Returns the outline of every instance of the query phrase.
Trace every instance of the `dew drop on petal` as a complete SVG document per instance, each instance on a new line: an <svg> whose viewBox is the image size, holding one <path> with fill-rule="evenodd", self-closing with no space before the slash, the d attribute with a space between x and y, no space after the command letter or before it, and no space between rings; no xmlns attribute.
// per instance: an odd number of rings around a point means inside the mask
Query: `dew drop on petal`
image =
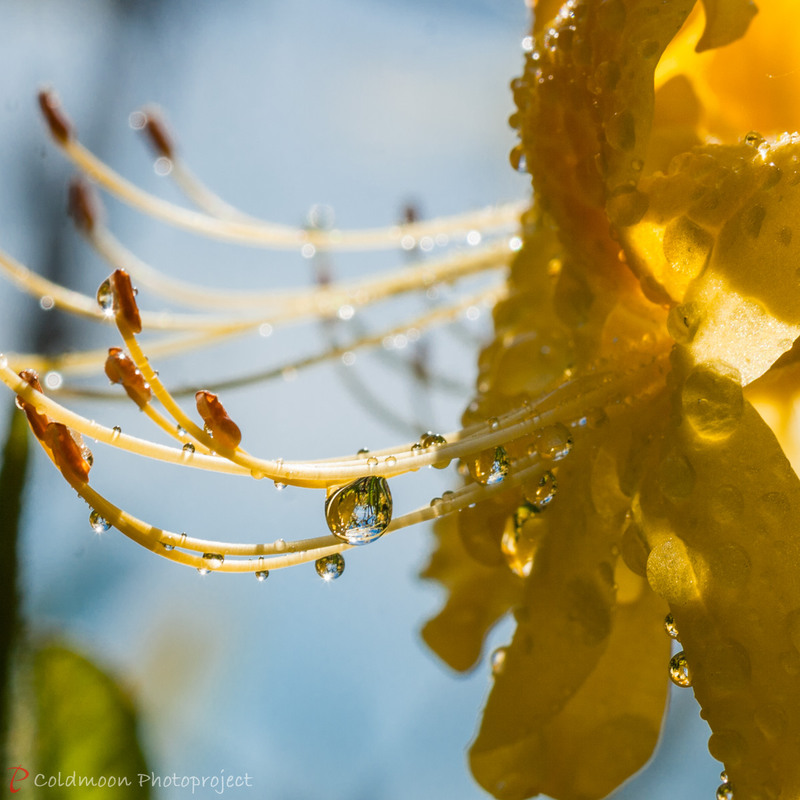
<svg viewBox="0 0 800 800"><path fill-rule="evenodd" d="M337 490L326 499L325 508L326 521L331 532L340 539L352 545L368 544L381 536L391 521L392 513L392 498L386 479L382 477L368 476L357 480Z"/></svg>
<svg viewBox="0 0 800 800"><path fill-rule="evenodd" d="M342 575L345 567L345 562L343 556L339 553L335 553L316 560L315 567L317 573L324 581L329 582L338 578Z"/></svg>
<svg viewBox="0 0 800 800"><path fill-rule="evenodd" d="M501 540L501 549L510 570L516 575L524 578L530 574L543 530L541 524L537 524L538 510L531 503L523 502L507 520Z"/></svg>
<svg viewBox="0 0 800 800"><path fill-rule="evenodd" d="M679 632L674 620L673 614L670 613L666 615L664 622L664 627L666 632L671 639L679 640Z"/></svg>
<svg viewBox="0 0 800 800"><path fill-rule="evenodd" d="M505 447L499 446L481 453L468 463L469 472L474 480L483 485L494 485L500 483L508 474L510 467L510 462Z"/></svg>
<svg viewBox="0 0 800 800"><path fill-rule="evenodd" d="M503 672L507 654L507 647L499 647L490 655L490 662L492 675L496 677Z"/></svg>
<svg viewBox="0 0 800 800"><path fill-rule="evenodd" d="M190 443L185 443L182 448L183 452L188 455L195 453L195 448L194 444Z"/></svg>
<svg viewBox="0 0 800 800"><path fill-rule="evenodd" d="M738 372L724 364L701 364L689 374L683 386L681 398L683 412L690 425L701 437L712 440L718 440L729 437L737 426L742 415L744 407L740 376Z"/></svg>
<svg viewBox="0 0 800 800"><path fill-rule="evenodd" d="M669 666L669 672L670 678L675 685L683 688L692 686L691 672L689 668L689 664L683 651L680 651L671 658Z"/></svg>
<svg viewBox="0 0 800 800"><path fill-rule="evenodd" d="M269 575L269 570L260 570L255 572L255 577L258 582L265 582Z"/></svg>
<svg viewBox="0 0 800 800"><path fill-rule="evenodd" d="M716 793L716 800L733 800L734 794L731 784L728 782L724 782L717 788Z"/></svg>
<svg viewBox="0 0 800 800"><path fill-rule="evenodd" d="M541 429L536 435L535 448L540 457L554 461L562 460L570 454L573 444L573 440L568 429L561 422Z"/></svg>
<svg viewBox="0 0 800 800"><path fill-rule="evenodd" d="M89 516L89 523L92 529L97 533L102 533L106 532L111 528L111 524L96 510L92 510Z"/></svg>

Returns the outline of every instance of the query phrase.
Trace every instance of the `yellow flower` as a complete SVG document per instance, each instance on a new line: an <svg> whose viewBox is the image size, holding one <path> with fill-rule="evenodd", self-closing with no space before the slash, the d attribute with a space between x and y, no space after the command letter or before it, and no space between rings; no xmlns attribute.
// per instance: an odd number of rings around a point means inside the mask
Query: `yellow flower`
<svg viewBox="0 0 800 800"><path fill-rule="evenodd" d="M769 2L766 24L754 24L754 42L731 45L731 57L693 52L723 46L745 33L756 9L751 2L705 3L706 25L689 0L582 0L537 5L535 44L514 90L521 143L511 160L524 158L533 178L535 205L523 218L525 244L512 266L510 296L495 307L495 339L481 358L480 392L465 421L505 412L526 397L534 414L558 420L572 431L572 454L541 477L559 487L548 506L537 505L537 480L438 525L439 547L426 573L450 589L448 604L423 630L427 642L456 670L476 662L486 630L510 609L518 622L513 641L495 656L494 683L470 757L474 776L497 798L524 798L540 793L571 800L604 797L646 762L658 738L666 695L669 643L663 619L684 648L669 664L674 682L692 686L712 731L709 748L728 773L718 796L785 798L799 797L800 691L800 543L794 533L800 521L800 483L772 432L741 391L762 397L777 385L789 397L800 318L797 219L800 203L800 138L781 131L796 124L796 105L775 100L795 86L794 48L777 44L776 32L797 14L790 4ZM753 89L762 72L758 58L768 46L772 50L766 92ZM509 452L539 447L535 435L507 445ZM741 129L752 90L753 122Z"/></svg>
<svg viewBox="0 0 800 800"><path fill-rule="evenodd" d="M51 92L40 97L52 134L68 158L102 187L136 207L177 226L219 239L301 250L304 255L344 248L423 248L454 239L481 246L352 285L328 284L287 294L213 291L171 281L135 259L105 230L86 187L74 186L71 208L81 230L115 268L93 301L37 278L5 255L0 264L21 286L77 313L115 321L125 348L52 358L9 354L0 377L17 394L35 435L71 485L91 505L93 528L115 527L160 556L202 571L254 573L262 581L269 570L311 561L327 581L342 574L344 551L416 522L437 518L437 548L424 575L448 588L447 605L422 631L428 644L456 670L476 664L488 629L510 611L517 621L513 641L492 656L493 688L469 757L476 779L496 797L511 800L544 792L560 800L603 798L646 762L658 740L670 672L675 683L692 686L713 732L708 747L728 771L720 796L766 800L799 796L800 690L799 482L774 434L750 401L778 400L775 431L790 431L784 406L794 398L795 341L800 333L800 237L795 231L800 202L800 144L793 134L795 54L772 43L794 7L771 1L760 18L750 0L704 0L700 9L690 0L543 0L538 3L523 76L512 83L521 142L511 159L532 174L535 204L521 215L521 236L487 237L518 219L517 207L377 231L296 230L255 220L219 201L185 168L158 116L138 120L198 211L156 200L120 178L83 148ZM477 302L494 302L495 339L480 355L477 395L465 413L461 430L373 453L305 463L252 455L241 446L247 438L210 387L194 387L197 412L187 411L151 364L159 355L310 316L349 319L358 306L511 264L506 283L285 368L293 369L452 318ZM119 508L88 484L91 459L77 433L151 458L327 491L324 514L331 536L251 545L217 542L163 530ZM78 416L45 395L32 368L64 372L105 371L177 446L144 441ZM459 458L464 484L426 507L392 517L391 478L427 466L444 466ZM191 307L185 315L140 313L127 269L150 291L169 291ZM163 333L142 350L139 331ZM684 650L670 661L670 637L678 638Z"/></svg>

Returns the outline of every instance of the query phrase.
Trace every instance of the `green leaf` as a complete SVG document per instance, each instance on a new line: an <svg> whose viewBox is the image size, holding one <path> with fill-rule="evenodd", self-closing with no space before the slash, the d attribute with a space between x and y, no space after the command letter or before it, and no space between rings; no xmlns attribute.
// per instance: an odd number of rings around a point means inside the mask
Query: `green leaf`
<svg viewBox="0 0 800 800"><path fill-rule="evenodd" d="M129 697L116 681L84 657L63 646L51 645L38 650L34 659L34 682L37 710L36 718L38 733L35 759L37 773L56 776L60 773L65 782L69 776L75 775L75 784L82 777L95 780L95 785L48 787L47 797L53 800L104 800L147 799L150 795L148 783L140 787L138 775L149 773L137 734L136 713Z"/></svg>

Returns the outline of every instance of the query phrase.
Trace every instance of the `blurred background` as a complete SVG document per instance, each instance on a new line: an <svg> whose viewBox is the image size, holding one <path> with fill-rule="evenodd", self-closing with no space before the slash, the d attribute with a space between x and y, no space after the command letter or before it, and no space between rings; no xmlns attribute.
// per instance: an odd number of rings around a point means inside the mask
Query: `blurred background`
<svg viewBox="0 0 800 800"><path fill-rule="evenodd" d="M529 180L513 172L506 157L515 140L505 121L513 109L507 85L520 69L528 13L521 0L243 0L234 4L199 0L0 0L4 44L0 59L0 246L36 271L92 294L109 271L73 230L66 214L66 188L72 172L46 135L34 102L40 86L56 88L84 143L128 178L169 199L181 200L173 186L154 171L152 154L129 125L129 113L154 102L164 109L186 161L224 198L256 216L303 226L314 204L330 205L340 228L392 225L410 203L426 218L526 197ZM37 448L33 450L20 545L22 611L29 642L58 638L116 677L135 701L147 769L161 775L251 775L254 789L229 789L229 795L296 800L391 800L414 797L467 800L486 796L469 776L464 755L489 685L487 663L468 676L455 676L424 648L417 631L444 601L440 589L417 579L431 548L430 532L421 525L348 555L344 577L328 586L308 566L275 573L262 585L249 576L206 576L156 558L113 532L97 537L87 523L88 512ZM485 311L401 354L419 359L450 388L436 388L414 381L382 354L358 351L354 365L327 364L222 397L251 451L268 457L323 458L410 441L422 430L453 430L471 396L477 351L492 329L490 315ZM323 494L144 462L97 445L92 484L131 513L165 528L234 541L286 540L324 534ZM312 286L318 269L344 279L402 264L403 253L344 254L312 262L293 254L238 248L177 232L106 199L110 229L141 258L171 274L213 286ZM707 735L690 692L675 693L663 746L650 768L614 797L713 797L720 767L706 754ZM280 364L326 346L332 327L313 324L249 338L158 366L167 385L225 377ZM114 332L47 312L5 282L0 289L0 350L60 350L117 345ZM393 481L396 511L410 510L458 483L453 467ZM142 436L152 433L130 402L74 404L87 416ZM358 317L367 329L410 318L447 293L407 298ZM494 630L486 652L507 641L512 629L507 623ZM165 301L139 294L142 308L163 308ZM167 789L158 798L188 797L187 789Z"/></svg>

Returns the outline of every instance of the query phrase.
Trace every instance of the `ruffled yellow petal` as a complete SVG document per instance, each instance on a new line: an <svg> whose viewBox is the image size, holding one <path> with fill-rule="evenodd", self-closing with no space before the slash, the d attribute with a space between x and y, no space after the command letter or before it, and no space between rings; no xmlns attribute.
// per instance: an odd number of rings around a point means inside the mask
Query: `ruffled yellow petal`
<svg viewBox="0 0 800 800"><path fill-rule="evenodd" d="M438 581L448 592L446 604L439 614L426 623L422 631L423 638L430 648L453 669L463 671L470 669L480 657L485 636L490 628L520 600L523 582L508 569L500 551L499 534L505 522L505 512L482 505L463 510L457 517L445 517L438 522L435 529L437 548L421 577ZM497 538L473 536L492 530L499 532Z"/></svg>
<svg viewBox="0 0 800 800"><path fill-rule="evenodd" d="M675 160L668 175L651 175L640 182L638 190L647 200L647 212L639 223L620 231L627 258L652 294L661 291L669 301L681 303L672 312L670 332L677 340L688 346L696 362L725 361L739 370L745 385L761 375L789 348L800 333L800 238L797 221L800 210L800 144L791 136L776 144L753 137L741 145L703 147Z"/></svg>
<svg viewBox="0 0 800 800"><path fill-rule="evenodd" d="M593 438L608 442L606 447L588 445L565 461L558 474L560 497L546 510L527 523L520 536L537 542L522 602L515 612L518 626L497 675L470 758L474 775L483 787L502 800L514 800L543 792L563 800L585 800L602 797L643 765L656 745L666 695L665 666L668 659L668 643L660 624L665 612L663 603L652 596L642 579L619 561L620 543L626 524L625 513L628 503L620 488L616 473L617 456L628 447L626 439L614 424Z"/></svg>
<svg viewBox="0 0 800 800"><path fill-rule="evenodd" d="M665 665L669 658L669 645L661 624L667 606L650 591L640 590L634 600L616 609L607 646L590 675L558 713L538 721L522 737L508 742L499 729L492 729L485 723L471 751L471 768L483 786L498 798L525 798L539 792L566 800L589 800L606 796L648 760L658 738L666 697ZM511 719L519 713L519 695L538 691L539 679L536 662L509 649L495 685L508 684L505 692L494 691L486 713ZM531 636L534 632L522 626L521 635ZM532 636L533 648L539 647L538 637Z"/></svg>
<svg viewBox="0 0 800 800"><path fill-rule="evenodd" d="M695 694L713 731L709 744L711 753L725 764L737 798L793 798L800 795L800 763L796 758L800 741L800 720L791 710L800 707L800 581L800 542L795 534L800 524L800 483L768 427L742 396L734 378L706 366L690 368L678 386L679 410L657 446L659 463L641 492L642 521L651 550L646 567L651 586L670 603L689 665Z"/></svg>

